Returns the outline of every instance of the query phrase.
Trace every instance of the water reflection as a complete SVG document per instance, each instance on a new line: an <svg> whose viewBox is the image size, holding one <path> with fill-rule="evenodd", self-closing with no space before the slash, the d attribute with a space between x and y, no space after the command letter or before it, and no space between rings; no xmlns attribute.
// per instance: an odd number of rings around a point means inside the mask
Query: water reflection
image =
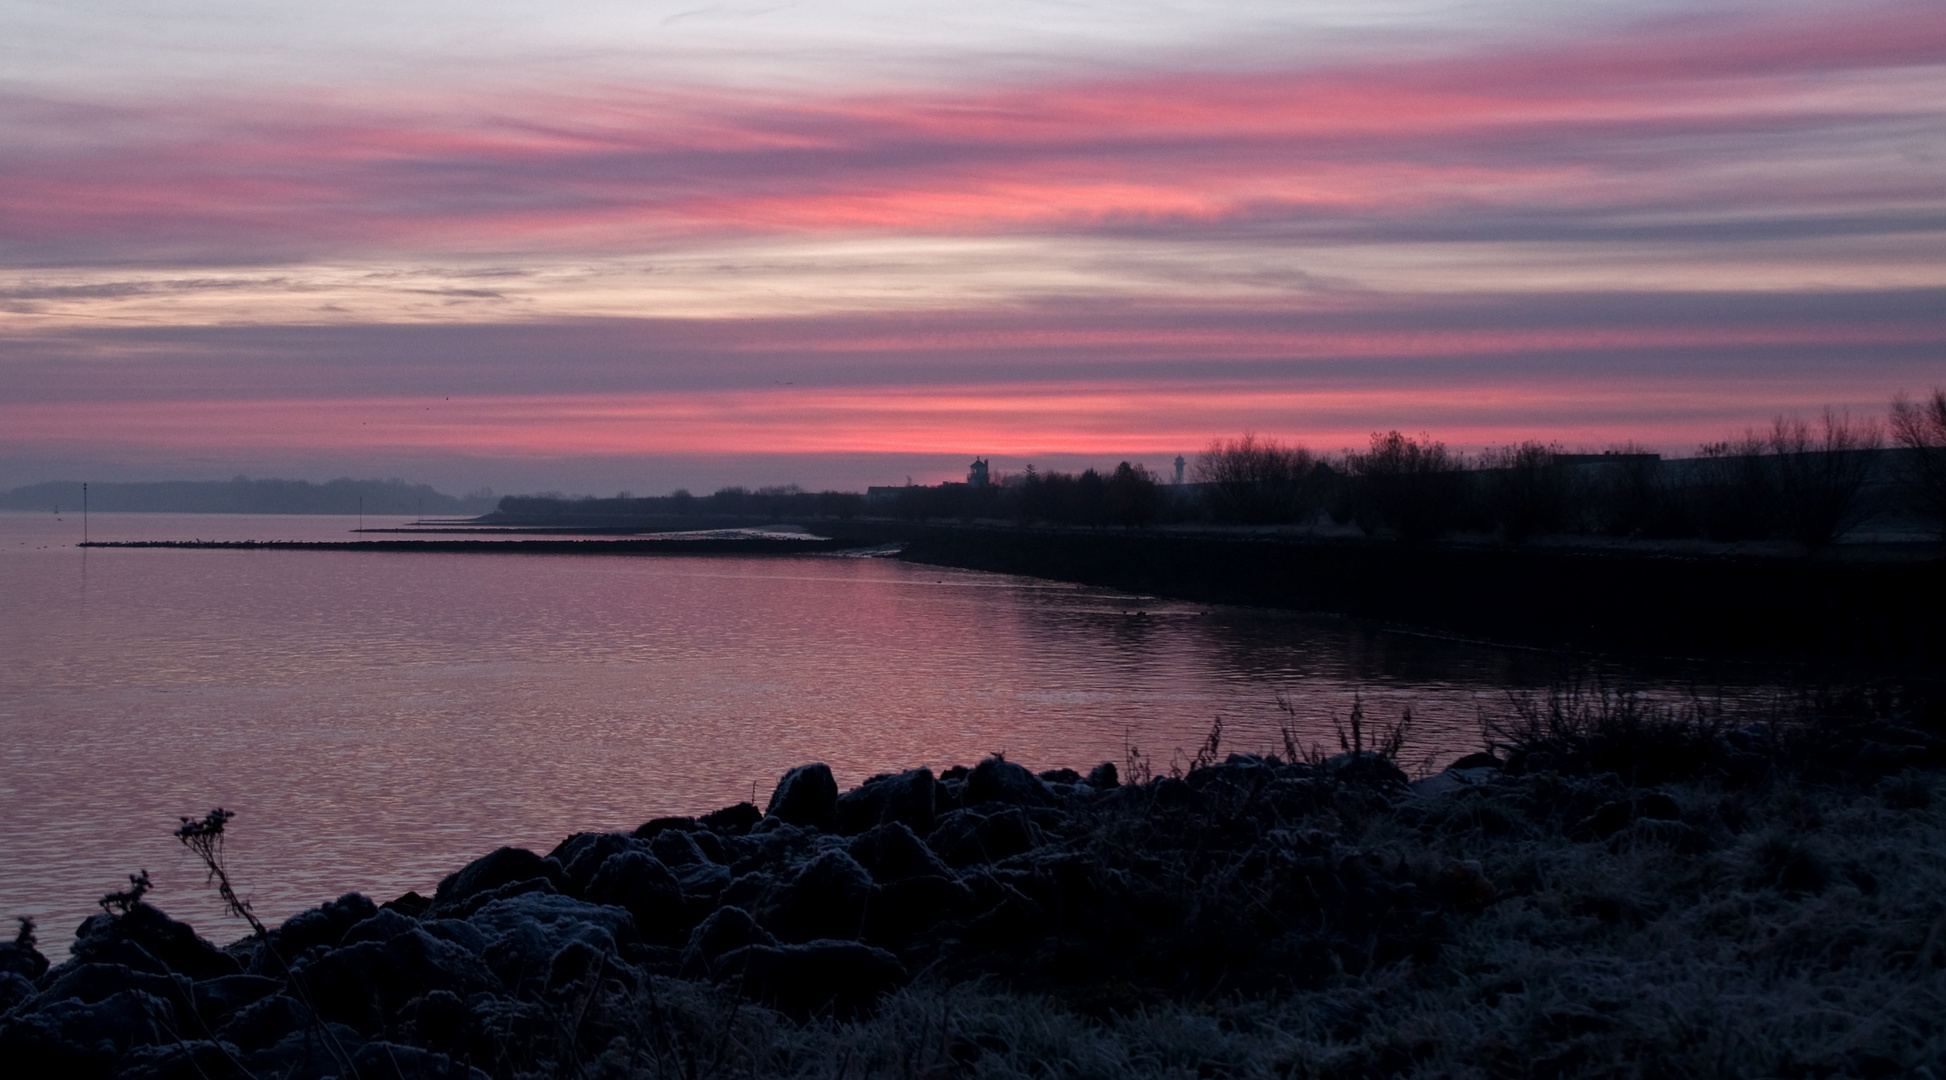
<svg viewBox="0 0 1946 1080"><path fill-rule="evenodd" d="M1416 755L1451 756L1475 747L1478 713L1512 688L1546 685L1561 662L1542 655L1388 632L1340 620L1185 604L1036 581L849 557L769 559L242 551L73 549L66 521L0 514L0 796L23 822L0 836L0 914L41 914L62 931L130 870L151 869L169 910L220 923L194 869L168 837L176 818L221 804L239 812L231 859L262 913L277 918L351 888L384 895L430 887L444 871L503 842L545 848L575 829L628 828L658 814L702 811L766 793L785 767L823 759L847 785L886 769L968 762L995 751L1038 768L1087 767L1137 745L1162 768L1222 717L1230 749L1278 748L1279 697L1291 703L1302 739L1328 745L1356 695L1379 722L1413 710ZM106 538L322 539L346 536L349 520L96 515L90 532ZM1679 695L1689 672L1611 669ZM1763 693L1762 679L1742 675L1732 693Z"/></svg>

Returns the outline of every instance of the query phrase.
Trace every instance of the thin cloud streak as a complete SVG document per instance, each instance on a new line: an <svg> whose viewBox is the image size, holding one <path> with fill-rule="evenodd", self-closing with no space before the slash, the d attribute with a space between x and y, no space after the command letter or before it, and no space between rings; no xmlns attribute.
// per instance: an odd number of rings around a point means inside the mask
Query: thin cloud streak
<svg viewBox="0 0 1946 1080"><path fill-rule="evenodd" d="M1574 377L1628 371L1644 382L1678 387L1693 378L1756 377L1783 388L1841 373L1875 398L1910 383L1946 352L1946 289L1876 292L1717 294L1649 293L1367 297L1308 308L1130 303L1052 303L1005 310L898 312L769 319L615 319L497 325L407 325L156 327L103 324L17 336L0 359L0 401L127 400L222 397L271 398L292 394L468 395L729 390L783 384L856 389L1116 380L1134 387L1192 377L1257 380L1269 387L1317 377L1436 389L1475 378Z"/></svg>
<svg viewBox="0 0 1946 1080"><path fill-rule="evenodd" d="M811 101L645 89L482 103L430 114L336 105L175 103L156 111L102 110L96 146L69 127L47 140L46 101L8 101L15 150L0 160L0 234L18 259L47 263L167 258L291 260L362 250L613 252L711 236L867 231L986 235L1154 226L1188 227L1349 217L1374 241L1406 223L1482 210L1558 211L1599 220L1634 214L1742 217L1757 212L1940 210L1936 170L1898 159L1900 146L1941 144L1946 122L1938 97L1946 30L1929 5L1892 3L1778 20L1665 20L1598 42L1274 74L1115 77L983 92Z"/></svg>

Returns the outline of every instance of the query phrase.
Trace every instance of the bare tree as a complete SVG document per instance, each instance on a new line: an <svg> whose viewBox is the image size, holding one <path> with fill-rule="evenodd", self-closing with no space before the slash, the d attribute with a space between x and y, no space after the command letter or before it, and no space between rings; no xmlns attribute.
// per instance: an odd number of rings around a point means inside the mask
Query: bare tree
<svg viewBox="0 0 1946 1080"><path fill-rule="evenodd" d="M1389 526L1404 540L1429 540L1451 529L1461 507L1463 480L1460 471L1464 463L1443 444L1424 437L1416 441L1396 431L1372 434L1369 452L1349 454L1346 460L1352 483L1353 516L1368 534Z"/></svg>
<svg viewBox="0 0 1946 1080"><path fill-rule="evenodd" d="M1489 449L1478 462L1483 470L1489 512L1510 542L1521 543L1534 534L1561 531L1569 525L1571 495L1566 471L1556 462L1563 449L1558 445L1529 441L1516 446Z"/></svg>
<svg viewBox="0 0 1946 1080"><path fill-rule="evenodd" d="M1777 481L1780 515L1785 532L1812 551L1829 545L1859 524L1868 511L1860 496L1872 468L1872 453L1882 446L1882 432L1876 420L1856 421L1827 407L1816 427L1799 417L1777 417L1768 441Z"/></svg>
<svg viewBox="0 0 1946 1080"><path fill-rule="evenodd" d="M1903 464L1903 479L1923 511L1939 525L1942 536L1946 538L1946 390L1936 388L1929 399L1915 403L1902 394L1895 397L1891 409L1891 430L1894 442L1906 451Z"/></svg>
<svg viewBox="0 0 1946 1080"><path fill-rule="evenodd" d="M1260 524L1299 520L1316 509L1309 482L1316 461L1308 449L1288 445L1247 432L1241 439L1227 442L1214 440L1199 458L1193 476L1203 485L1213 513L1218 520Z"/></svg>
<svg viewBox="0 0 1946 1080"><path fill-rule="evenodd" d="M1765 539L1774 534L1778 497L1775 490L1775 476L1765 460L1766 439L1747 429L1743 437L1703 445L1698 452L1697 484L1692 496L1703 531L1710 539L1729 541Z"/></svg>

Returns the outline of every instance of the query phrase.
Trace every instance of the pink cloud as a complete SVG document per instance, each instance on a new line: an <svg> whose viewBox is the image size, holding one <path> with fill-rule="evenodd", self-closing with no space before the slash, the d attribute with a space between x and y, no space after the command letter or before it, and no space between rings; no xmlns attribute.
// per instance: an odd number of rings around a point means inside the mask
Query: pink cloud
<svg viewBox="0 0 1946 1080"><path fill-rule="evenodd" d="M1846 5L1799 17L1667 20L1592 40L1403 62L1379 59L1322 70L1244 74L1094 75L1044 86L787 101L609 87L529 100L461 98L430 88L421 100L172 104L164 111L101 111L94 142L84 117L52 147L0 151L0 239L95 258L138 257L155 245L247 259L294 250L537 248L616 251L674 235L867 230L970 232L1094 229L1163 222L1191 229L1296 214L1352 213L1365 222L1468 212L1597 214L1675 205L1722 213L1818 203L1841 212L1890 197L1936 201L1936 187L1921 171L1853 168L1858 141L1884 126L1938 123L1941 105L1881 83L1946 65L1946 23L1931 4ZM38 116L45 103L13 102Z"/></svg>

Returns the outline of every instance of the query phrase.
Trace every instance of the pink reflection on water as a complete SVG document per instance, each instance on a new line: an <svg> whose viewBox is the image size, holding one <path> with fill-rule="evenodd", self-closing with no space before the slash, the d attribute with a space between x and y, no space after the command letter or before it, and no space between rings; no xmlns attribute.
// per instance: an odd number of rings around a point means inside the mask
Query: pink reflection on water
<svg viewBox="0 0 1946 1080"><path fill-rule="evenodd" d="M1052 583L858 558L706 558L81 549L74 517L0 514L0 794L14 821L0 839L0 915L39 914L55 941L127 872L151 870L160 904L222 938L236 935L169 834L176 817L222 805L238 812L231 849L236 875L265 917L276 919L354 888L382 898L431 888L444 873L502 843L546 849L573 830L630 828L655 815L703 812L754 796L760 804L785 768L822 759L847 787L881 770L969 763L996 750L1037 769L1120 761L1131 742L1165 768L1176 747L1194 747L1219 715L1233 750L1277 747L1278 694L1294 701L1309 739L1325 742L1357 693L1381 721L1413 708L1420 754L1449 756L1473 748L1478 707L1556 673L1545 657L1370 631L1336 621L1160 601ZM310 539L346 536L350 519L95 515L94 537Z"/></svg>

